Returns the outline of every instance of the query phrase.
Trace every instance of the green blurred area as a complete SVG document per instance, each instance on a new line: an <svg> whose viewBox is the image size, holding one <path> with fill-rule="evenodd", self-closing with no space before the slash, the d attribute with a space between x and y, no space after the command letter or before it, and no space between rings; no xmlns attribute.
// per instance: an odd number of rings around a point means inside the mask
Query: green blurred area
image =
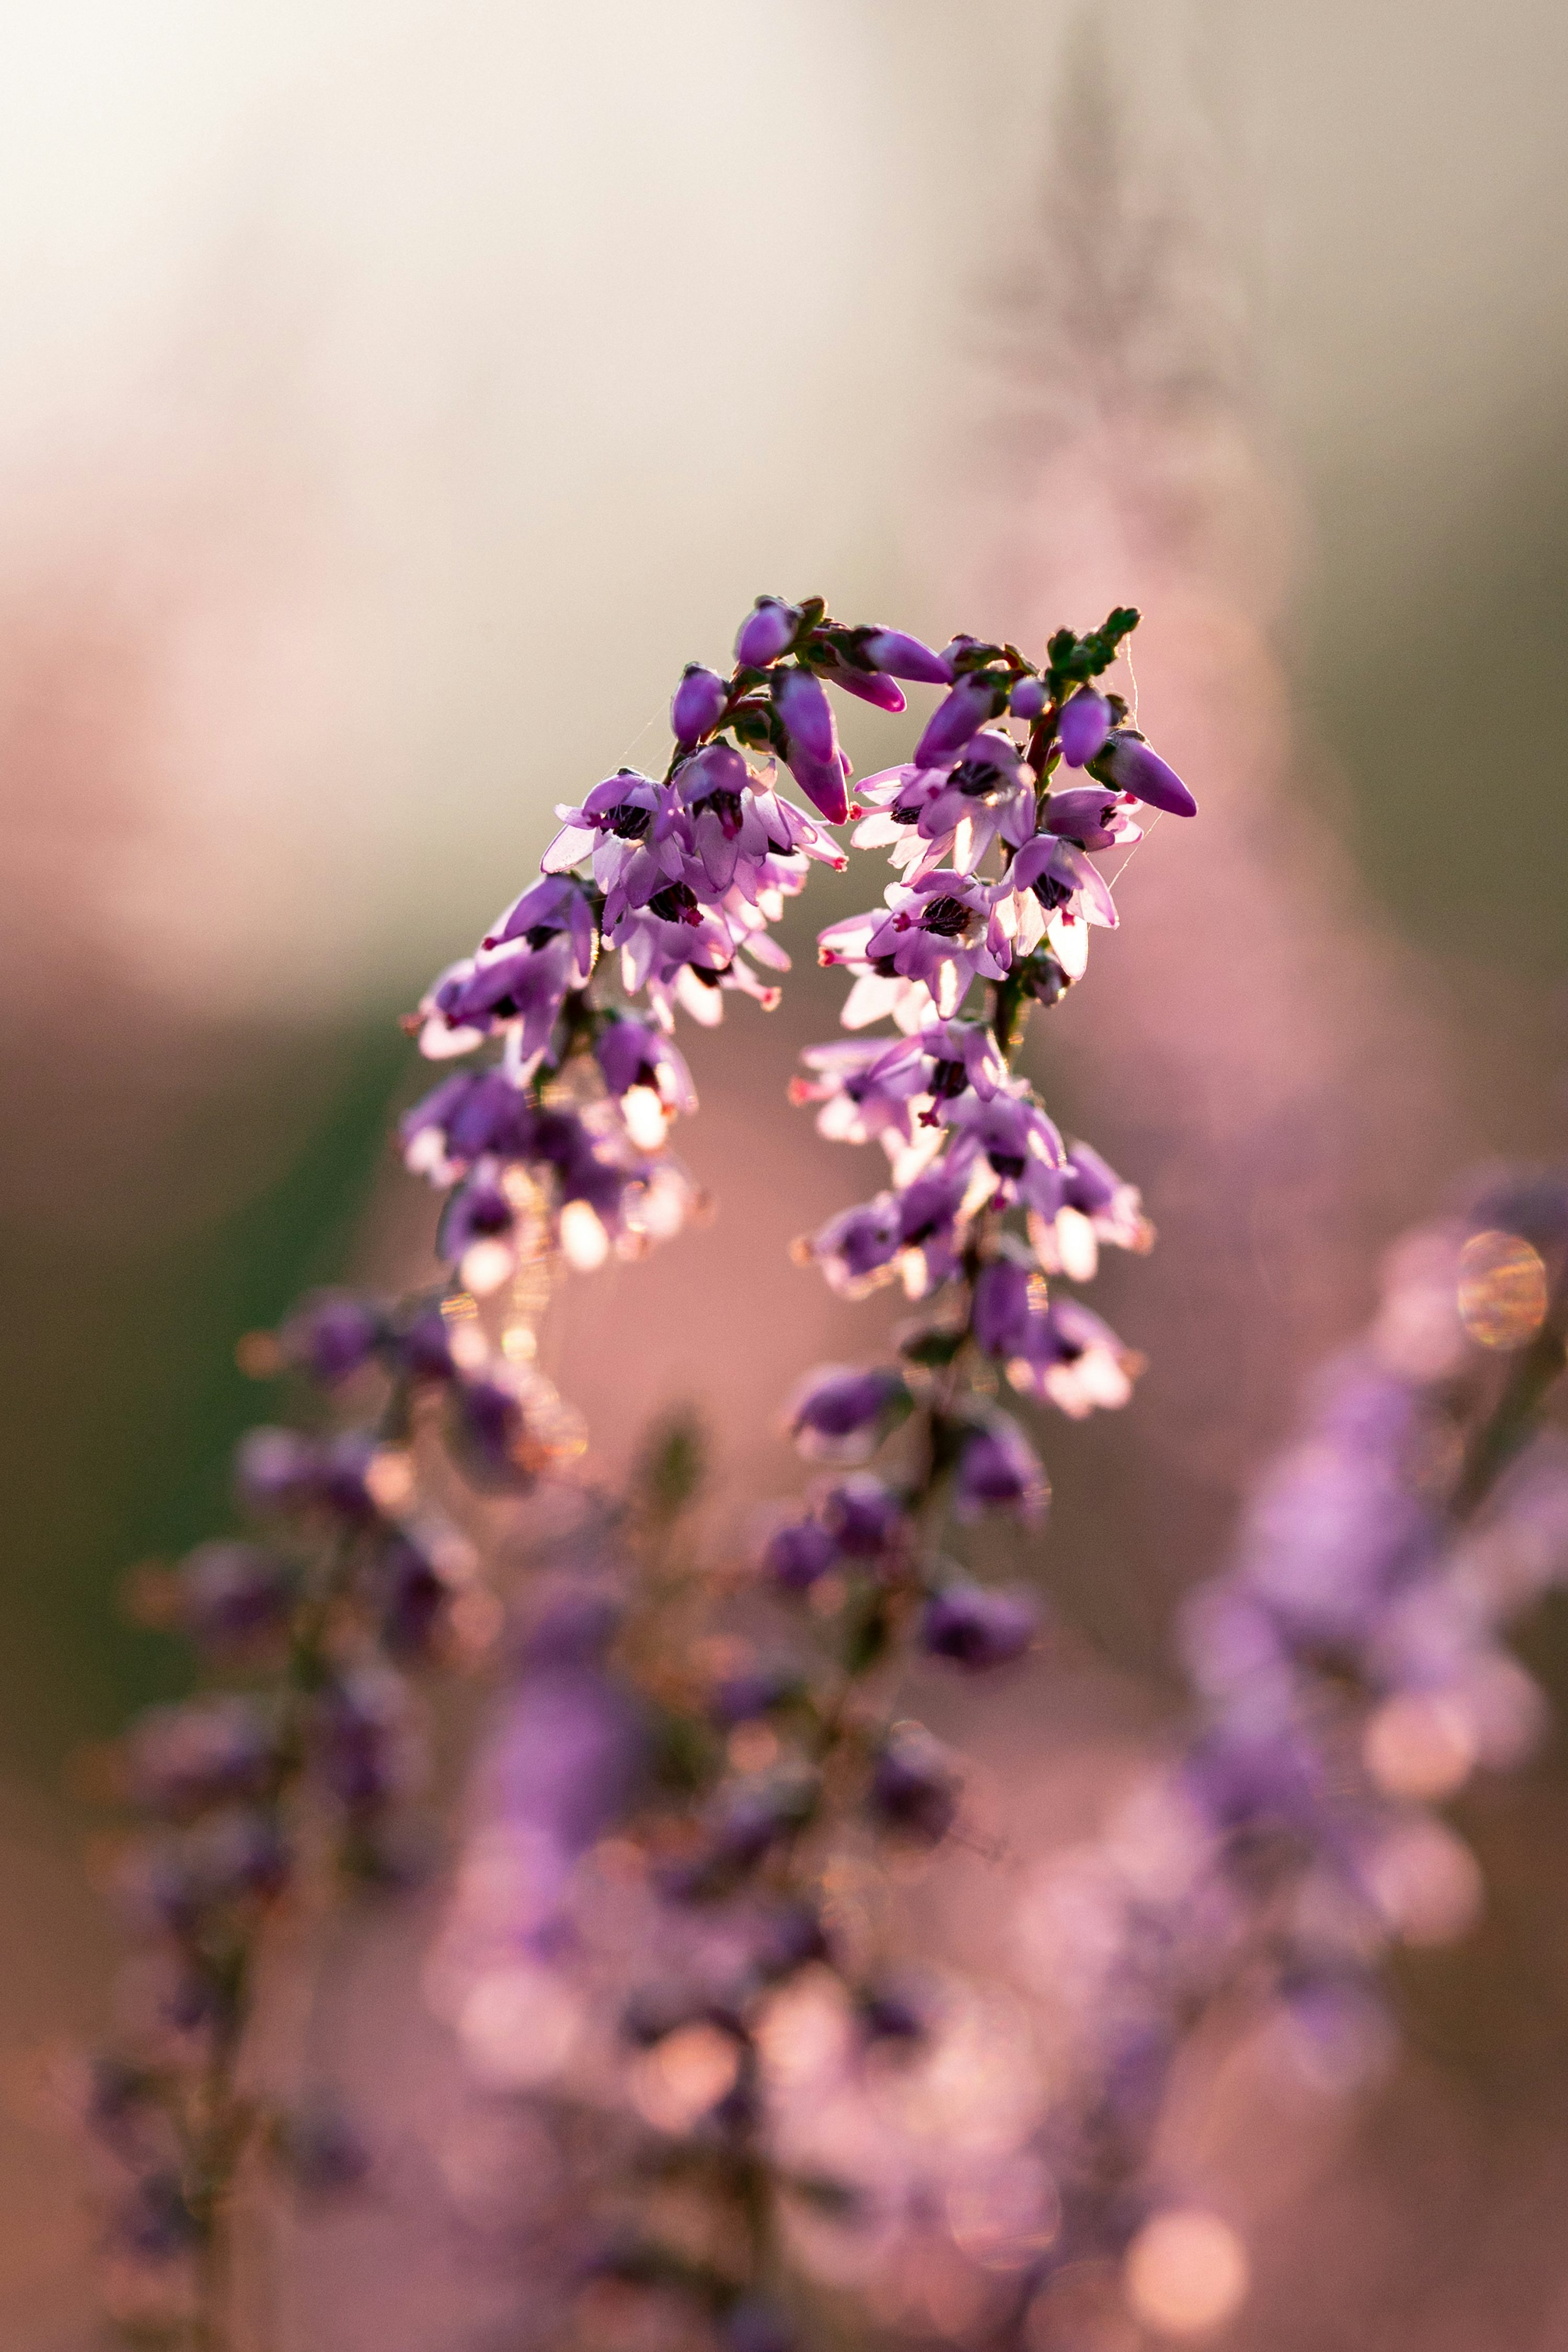
<svg viewBox="0 0 1568 2352"><path fill-rule="evenodd" d="M275 1321L296 1291L343 1270L384 1148L389 1101L410 1056L391 1011L340 1034L235 1033L205 1065L214 1074L204 1094L182 1105L177 1150L200 1156L217 1213L160 1221L156 1244L139 1247L136 1209L82 1240L12 1220L0 1236L0 1275L8 1308L0 1328L0 1477L7 1501L5 1711L0 1722L0 1769L52 1785L78 1743L110 1735L130 1706L180 1686L185 1669L175 1644L133 1628L117 1607L117 1583L131 1563L176 1552L226 1524L228 1454L240 1430L267 1414L269 1391L240 1374L234 1352L238 1335ZM259 1160L268 1171L254 1185L249 1171Z"/></svg>

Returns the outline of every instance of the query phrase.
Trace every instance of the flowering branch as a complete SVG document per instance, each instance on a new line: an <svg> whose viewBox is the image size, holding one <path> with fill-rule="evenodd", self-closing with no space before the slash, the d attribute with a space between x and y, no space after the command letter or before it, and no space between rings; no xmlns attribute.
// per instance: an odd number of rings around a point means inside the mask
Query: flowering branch
<svg viewBox="0 0 1568 2352"><path fill-rule="evenodd" d="M470 955L440 976L411 1023L429 1057L494 1055L444 1080L401 1122L405 1161L446 1194L436 1243L447 1280L389 1307L340 1293L310 1299L279 1333L275 1358L329 1392L379 1376L383 1402L371 1423L334 1435L256 1431L241 1451L238 1487L263 1538L200 1549L162 1590L165 1612L237 1686L146 1718L129 1745L130 1791L153 1825L129 1864L134 1906L161 1958L138 2056L99 2068L89 2101L99 2135L131 2175L119 2243L141 2267L177 2274L159 2324L209 2347L227 2340L235 2196L263 2151L317 2189L356 2179L365 2160L346 2126L295 2116L246 2078L269 1941L326 1848L360 1876L386 1874L392 1811L416 1772L407 1667L476 1653L494 1626L463 1504L432 1466L432 1435L480 1496L520 1496L581 1442L533 1360L533 1329L557 1256L582 1270L677 1231L696 1199L665 1138L695 1095L672 1035L677 1006L710 1025L736 990L771 1005L788 960L770 932L814 862L846 863L826 826L857 816L856 845L890 846L899 875L882 909L822 934L822 957L856 975L844 1021L856 1030L891 1014L899 1034L816 1049L800 1088L826 1133L883 1143L892 1186L802 1245L842 1290L896 1276L929 1310L887 1367L816 1376L795 1398L790 1423L808 1454L853 1463L906 1423L898 1476L849 1475L771 1537L766 1560L775 1588L808 1599L830 1640L821 1672L695 1683L632 1607L616 1651L618 1607L535 1629L538 1674L577 1673L592 1694L602 1783L553 1814L559 1861L531 1934L540 1955L585 1939L567 1896L580 1858L620 1818L661 1916L736 1911L741 1943L776 1938L725 2011L732 2078L675 2137L689 2150L718 2130L720 2203L746 2216L746 2263L680 2274L737 2329L774 2275L778 2196L813 2193L777 2143L764 2103L760 2005L833 1947L812 1894L852 1823L932 1845L958 1815L956 1774L926 1733L887 1720L887 1702L914 1649L972 1670L1008 1664L1035 1637L1032 1600L956 1573L941 1550L944 1524L999 1509L1038 1522L1047 1486L1029 1440L992 1402L997 1365L1017 1389L1075 1414L1125 1401L1135 1363L1100 1321L1046 1279L1091 1274L1100 1243L1147 1245L1137 1196L1082 1144L1069 1150L1012 1063L1030 1003L1053 1003L1083 971L1089 928L1118 919L1092 853L1138 837L1140 807L1192 814L1193 800L1099 683L1138 615L1122 609L1086 638L1060 631L1038 667L1013 648L958 637L940 655L896 631L836 624L821 603L761 598L741 628L730 677L689 666L672 701L673 757L659 782L623 769L568 807L541 872ZM908 764L869 780L852 809L828 686L896 712L904 678L946 688ZM781 762L816 814L782 796Z"/></svg>

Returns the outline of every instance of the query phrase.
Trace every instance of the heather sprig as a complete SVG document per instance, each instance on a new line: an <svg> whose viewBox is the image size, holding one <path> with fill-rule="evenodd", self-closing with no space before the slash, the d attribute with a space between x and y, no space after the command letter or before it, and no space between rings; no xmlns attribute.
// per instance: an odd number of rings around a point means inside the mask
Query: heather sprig
<svg viewBox="0 0 1568 2352"><path fill-rule="evenodd" d="M847 2213L862 2189L789 2157L767 2095L768 2007L814 1967L836 1979L873 2041L920 2041L923 2027L822 1899L840 1855L868 1835L906 1851L936 1845L962 1818L961 1770L927 1733L890 1712L905 1665L920 1654L970 1672L1006 1666L1035 1640L1038 1606L1027 1591L977 1582L947 1557L948 1533L998 1513L1038 1523L1048 1486L1029 1438L995 1403L996 1374L1073 1414L1125 1401L1135 1361L1083 1306L1046 1281L1089 1275L1100 1242L1146 1245L1138 1197L1083 1146L1067 1147L1013 1064L1029 1004L1054 1003L1084 968L1088 926L1117 920L1092 853L1137 837L1138 803L1190 814L1191 798L1130 727L1124 704L1092 689L1137 615L1052 640L1047 666L966 636L938 654L897 631L833 622L821 601L758 600L728 677L690 665L672 700L673 755L659 780L622 770L566 806L541 869L465 959L439 976L409 1024L430 1058L465 1060L400 1121L404 1160L441 1191L441 1286L394 1302L319 1293L249 1362L298 1376L324 1400L316 1428L253 1431L235 1467L246 1536L200 1549L158 1588L163 1620L188 1636L217 1686L141 1721L127 1744L126 1792L146 1824L126 1849L124 1889L151 1958L132 2048L99 2066L86 2104L121 2180L113 2231L131 2325L213 2347L228 2338L235 2210L266 2166L313 2194L355 2185L371 2159L310 2087L264 2082L251 2054L287 1927L328 1902L335 1878L395 1879L402 1807L421 1778L413 1673L476 1655L500 1622L478 1569L494 1516L580 1450L576 1423L536 1368L533 1332L559 1262L584 1271L677 1231L699 1202L666 1138L696 1097L673 1034L677 1006L709 1025L737 990L771 1005L787 960L771 931L815 862L847 862L826 825L861 818L857 842L898 848L885 910L822 934L822 957L859 974L844 1019L859 1029L891 1013L902 1034L809 1056L824 1132L880 1137L893 1163L891 1189L802 1246L846 1290L897 1276L925 1311L891 1364L814 1377L794 1399L790 1424L808 1454L852 1465L894 1440L883 1475L851 1469L768 1538L764 1580L815 1638L760 1664L722 1622L735 1591L682 1563L676 1530L684 1473L618 1507L588 1496L567 1583L547 1576L526 1610L517 1708L489 1768L500 1833L520 1833L528 1864L510 1878L510 1991L482 1975L463 2003L465 2040L497 2061L509 2019L537 2052L589 2052L588 2080L559 2103L616 2105L626 2076L593 2021L594 1878L615 1855L598 1927L641 1903L661 1984L627 1987L612 2042L643 2049L641 2118L655 2137L600 2170L626 2226L591 2257L599 2277L674 2282L741 2347L775 2325L781 2206ZM946 688L907 765L873 779L852 806L829 688L900 711L903 678ZM746 2252L706 2266L644 2229L626 2183L693 2171ZM681 2093L670 2036L702 2027L710 2097ZM347 1426L337 1404L375 1387L375 1412ZM1096 781L1052 790L1061 765ZM815 814L780 792L781 765Z"/></svg>
<svg viewBox="0 0 1568 2352"><path fill-rule="evenodd" d="M896 1869L963 1831L964 1766L898 1706L916 1662L972 1674L1006 1669L1037 1643L1041 1604L1029 1588L978 1578L951 1554L965 1530L998 1517L1038 1526L1050 1489L1034 1444L995 1399L998 1381L1075 1416L1126 1402L1138 1361L1057 1278L1091 1276L1101 1244L1149 1245L1137 1193L1084 1144L1067 1145L1015 1064L1030 1005L1055 1003L1084 968L1089 925L1114 926L1116 911L1091 853L1139 837L1129 793L1051 784L1060 768L1113 755L1125 708L1110 706L1093 744L1058 740L1072 682L1100 675L1137 616L1124 611L1088 639L1059 635L1046 677L1012 649L959 638L938 657L883 633L834 631L819 608L762 600L741 631L735 676L689 669L675 699L670 792L726 730L785 760L821 814L850 815L823 680L939 674L949 687L908 762L862 787L857 846L891 846L903 874L880 910L824 931L821 958L856 975L843 1019L858 1031L891 1013L899 1034L812 1049L795 1099L816 1102L825 1135L884 1146L891 1185L799 1245L850 1296L896 1279L920 1310L888 1362L814 1372L789 1400L786 1422L802 1452L829 1473L804 1506L774 1514L748 1586L686 1563L674 1583L630 1518L593 1515L581 1532L575 1585L556 1591L522 1640L527 1667L486 1769L471 1890L457 1902L440 1980L483 2080L532 2093L554 2120L564 2167L577 2114L599 2113L589 2229L559 2295L653 2294L734 2345L788 2342L791 2241L812 2218L904 2242L952 2183L903 2147L892 2173L805 2148L779 2059L791 2002L828 2000L846 2035L843 2063L937 2050L940 2024L896 1979L896 1937L854 1924L831 1892L845 1872ZM660 788L622 780L572 811L548 862L591 856L608 940L638 890L662 896L679 867L692 934L725 916L717 875L698 866ZM541 1709L596 1766L563 1812L537 1727ZM653 2185L676 2182L707 2216L695 2247L663 2227ZM563 1685L559 1661L587 1585L601 1606ZM736 796L732 838L745 839L744 763L720 745ZM1008 2151L1014 2188L1039 2169L1021 2141Z"/></svg>

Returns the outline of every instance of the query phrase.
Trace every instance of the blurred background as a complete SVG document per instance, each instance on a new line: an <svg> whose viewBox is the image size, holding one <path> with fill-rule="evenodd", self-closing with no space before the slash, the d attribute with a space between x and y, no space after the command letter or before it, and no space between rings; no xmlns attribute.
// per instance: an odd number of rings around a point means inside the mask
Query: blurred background
<svg viewBox="0 0 1568 2352"><path fill-rule="evenodd" d="M180 1669L114 1613L124 1567L206 1534L223 1515L228 1445L259 1405L233 1347L309 1280L416 1259L429 1228L382 1136L414 1079L395 1017L527 878L561 797L662 751L667 691L685 659L718 660L756 592L824 593L843 616L1040 640L1135 601L1141 717L1204 803L1201 826L1157 828L1119 895L1125 927L1031 1049L1048 1100L1145 1187L1161 1247L1106 1283L1107 1312L1154 1362L1130 1418L1051 1436L1057 1505L1045 1570L1132 1716L1166 1704L1172 1603L1221 1553L1235 1498L1315 1359L1364 1317L1378 1249L1478 1158L1562 1150L1568 1070L1568 803L1553 720L1568 620L1566 16L1542 0L1495 0L1483 26L1447 0L1260 6L1233 0L794 0L582 5L16 5L0 104L0 861L6 894L0 1435L8 1511L0 1746L6 2066L101 2010L110 1938L81 1871L74 1759ZM1341 2281L1302 2276L1313 2241L1283 2232L1237 2342L1369 2344L1424 2342L1554 2344L1568 2326L1568 2273L1517 2221L1563 2191L1568 1787L1552 1752L1472 1822L1494 1889L1479 1943L1413 1971L1418 2058L1312 2194L1352 2250ZM792 1054L835 1021L810 933L866 898L814 887L795 985L769 1022L746 1005L691 1052L706 1109L686 1142L720 1215L652 1264L570 1289L554 1367L611 1459L670 1396L708 1404L731 1502L789 1483L768 1416L802 1363L870 1344L785 1257L784 1244L873 1181L783 1105ZM73 2231L68 2166L38 2159L18 2091L0 2128L14 2227L0 2258L6 2342L85 2342L59 2269ZM862 770L913 739L877 720L848 736ZM745 1286L744 1347L710 1308ZM1551 1624L1531 1661L1568 1692ZM1472 2258L1434 2275L1431 2229Z"/></svg>

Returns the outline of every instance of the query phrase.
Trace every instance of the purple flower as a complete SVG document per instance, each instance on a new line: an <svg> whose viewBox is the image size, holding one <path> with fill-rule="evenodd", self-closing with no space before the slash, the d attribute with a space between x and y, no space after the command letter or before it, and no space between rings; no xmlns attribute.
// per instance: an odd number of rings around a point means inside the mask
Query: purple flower
<svg viewBox="0 0 1568 2352"><path fill-rule="evenodd" d="M367 1483L371 1466L379 1448L375 1436L370 1431L348 1431L330 1440L321 1451L316 1484L316 1497L326 1509L350 1523L373 1519L378 1512Z"/></svg>
<svg viewBox="0 0 1568 2352"><path fill-rule="evenodd" d="M1036 677L1026 677L1019 681L1012 690L1009 706L1012 715L1030 723L1040 716L1050 698L1044 681Z"/></svg>
<svg viewBox="0 0 1568 2352"><path fill-rule="evenodd" d="M511 1234L517 1221L517 1211L505 1191L481 1165L450 1194L440 1220L435 1244L437 1255L448 1263L459 1262L475 1242L500 1239Z"/></svg>
<svg viewBox="0 0 1568 2352"><path fill-rule="evenodd" d="M903 1535L907 1526L904 1500L900 1492L871 1474L859 1474L843 1480L824 1496L819 1507L822 1524L841 1552L855 1559L875 1558L886 1552Z"/></svg>
<svg viewBox="0 0 1568 2352"><path fill-rule="evenodd" d="M515 1389L496 1373L463 1377L452 1384L448 1399L448 1429L455 1454L477 1485L497 1489L526 1493L533 1485L536 1475L523 1407Z"/></svg>
<svg viewBox="0 0 1568 2352"><path fill-rule="evenodd" d="M609 1092L619 1099L636 1088L650 1090L664 1111L688 1113L696 1109L696 1098L686 1064L677 1049L656 1027L633 1016L615 1015L606 1021L594 1040L594 1055Z"/></svg>
<svg viewBox="0 0 1568 2352"><path fill-rule="evenodd" d="M949 1660L970 1670L988 1670L1014 1661L1032 1645L1040 1626L1040 1609L1032 1596L1021 1590L991 1588L967 1582L953 1582L929 1597L921 1614L920 1635L922 1645L929 1654Z"/></svg>
<svg viewBox="0 0 1568 2352"><path fill-rule="evenodd" d="M444 1381L455 1376L449 1326L438 1304L421 1307L394 1330L389 1346L392 1362L402 1375L413 1382Z"/></svg>
<svg viewBox="0 0 1568 2352"><path fill-rule="evenodd" d="M317 1697L311 1737L312 1760L325 1788L350 1814L372 1815L408 1785L416 1766L417 1755L406 1686L401 1675L385 1667L364 1666L341 1676Z"/></svg>
<svg viewBox="0 0 1568 2352"><path fill-rule="evenodd" d="M798 1666L782 1662L758 1665L721 1679L708 1693L708 1709L712 1721L726 1729L759 1718L800 1698L806 1685Z"/></svg>
<svg viewBox="0 0 1568 2352"><path fill-rule="evenodd" d="M671 788L624 768L591 790L580 806L557 805L563 827L548 846L541 863L547 877L567 877L568 871L591 856L593 881L607 892L640 868L660 867L667 876L679 875L683 852L688 848L678 797ZM570 887L581 890L575 879Z"/></svg>
<svg viewBox="0 0 1568 2352"><path fill-rule="evenodd" d="M618 1819L632 1796L644 1760L646 1728L639 1706L625 1686L604 1671L595 1655L557 1656L532 1654L483 1762L482 1783L494 1814L510 1829L531 1832L568 1866Z"/></svg>
<svg viewBox="0 0 1568 2352"><path fill-rule="evenodd" d="M143 2174L125 2195L114 2217L112 2236L137 2260L151 2263L173 2263L193 2253L203 2240L204 2232L189 2204L179 2174L172 2169L161 2169Z"/></svg>
<svg viewBox="0 0 1568 2352"><path fill-rule="evenodd" d="M1013 1510L1028 1521L1039 1521L1050 1498L1049 1484L1038 1455L1011 1418L998 1413L986 1423L973 1426L964 1436L954 1478L954 1509L959 1519L972 1519L989 1508Z"/></svg>
<svg viewBox="0 0 1568 2352"><path fill-rule="evenodd" d="M662 1876L663 1891L678 1901L702 1901L727 1892L766 1857L780 1839L799 1829L814 1811L819 1792L815 1777L792 1770L731 1780L722 1785L703 1810L703 1843L694 1859L677 1864Z"/></svg>
<svg viewBox="0 0 1568 2352"><path fill-rule="evenodd" d="M855 633L856 650L873 669L882 674L913 682L945 685L950 682L950 673L943 658L919 641L897 630L874 628Z"/></svg>
<svg viewBox="0 0 1568 2352"><path fill-rule="evenodd" d="M836 655L825 674L831 683L891 715L896 715L905 708L905 697L891 677L859 668Z"/></svg>
<svg viewBox="0 0 1568 2352"><path fill-rule="evenodd" d="M913 764L917 768L936 767L959 756L977 730L1004 709L1008 691L1005 682L979 673L961 677L932 715L917 743Z"/></svg>
<svg viewBox="0 0 1568 2352"><path fill-rule="evenodd" d="M1049 794L1041 821L1044 832L1075 842L1082 850L1096 851L1142 839L1142 829L1128 813L1134 804L1127 795L1097 786L1077 786Z"/></svg>
<svg viewBox="0 0 1568 2352"><path fill-rule="evenodd" d="M1112 895L1100 872L1075 843L1044 832L1027 843L1017 856L1002 887L1015 893L1032 895L1044 915L1034 919L1034 937L1027 941L1030 946L1045 929L1050 919L1061 913L1105 928L1116 928L1118 919Z"/></svg>
<svg viewBox="0 0 1568 2352"><path fill-rule="evenodd" d="M805 1591L832 1567L837 1558L837 1547L826 1529L814 1517L786 1523L771 1532L761 1555L764 1570L784 1590L794 1592Z"/></svg>
<svg viewBox="0 0 1568 2352"><path fill-rule="evenodd" d="M398 1128L406 1168L444 1187L455 1181L475 1160L486 1155L512 1160L526 1159L531 1148L532 1109L518 1086L501 1069L463 1072L445 1079L402 1117Z"/></svg>
<svg viewBox="0 0 1568 2352"><path fill-rule="evenodd" d="M593 914L581 885L569 876L549 873L521 894L481 945L487 951L519 940L537 951L562 936L570 942L573 984L582 985L591 970L594 949Z"/></svg>
<svg viewBox="0 0 1568 2352"><path fill-rule="evenodd" d="M956 1773L946 1749L922 1726L906 1722L893 1726L875 1759L869 1794L870 1810L883 1826L901 1832L929 1846L938 1844L953 1825L958 1808L959 1789Z"/></svg>
<svg viewBox="0 0 1568 2352"><path fill-rule="evenodd" d="M1096 757L1103 749L1111 728L1112 713L1108 701L1091 687L1082 687L1070 698L1063 708L1058 726L1058 737L1066 766L1080 769Z"/></svg>
<svg viewBox="0 0 1568 2352"><path fill-rule="evenodd" d="M788 1410L787 1425L803 1451L824 1459L864 1459L912 1408L913 1401L902 1374L887 1367L861 1370L831 1365L815 1371L798 1386Z"/></svg>
<svg viewBox="0 0 1568 2352"><path fill-rule="evenodd" d="M972 875L998 837L1015 848L1030 837L1035 822L1035 782L1011 739L999 730L983 729L969 739L963 758L930 768L902 766L869 779L860 789L861 801L877 812L859 824L852 839L854 846L888 846L894 862L912 880L946 865Z"/></svg>
<svg viewBox="0 0 1568 2352"><path fill-rule="evenodd" d="M372 1572L382 1640L390 1654L398 1659L423 1659L433 1653L452 1594L450 1584L428 1552L404 1529L392 1532L379 1549Z"/></svg>
<svg viewBox="0 0 1568 2352"><path fill-rule="evenodd" d="M728 690L725 680L716 673L698 664L687 664L671 703L671 726L677 743L695 743L719 723L727 699Z"/></svg>
<svg viewBox="0 0 1568 2352"><path fill-rule="evenodd" d="M316 1496L320 1469L319 1451L310 1440L292 1429L262 1425L246 1433L235 1449L235 1481L237 1498L243 1507L262 1517L303 1509Z"/></svg>
<svg viewBox="0 0 1568 2352"><path fill-rule="evenodd" d="M821 682L808 670L793 667L775 674L772 682L773 701L786 733L785 760L803 791L830 823L842 822L848 814L847 770L838 744L831 707Z"/></svg>
<svg viewBox="0 0 1568 2352"><path fill-rule="evenodd" d="M211 1806L258 1796L269 1787L277 1765L277 1731L272 1715L260 1702L236 1695L216 1695L148 1710L135 1726L129 1745L130 1779L136 1801L147 1811L170 1819L188 1818Z"/></svg>
<svg viewBox="0 0 1568 2352"><path fill-rule="evenodd" d="M858 1297L875 1283L876 1277L889 1268L903 1248L899 1202L892 1193L884 1193L871 1202L840 1213L809 1240L796 1245L796 1255L821 1264L831 1287L846 1296Z"/></svg>
<svg viewBox="0 0 1568 2352"><path fill-rule="evenodd" d="M973 1171L977 1160L982 1160L995 1181L994 1197L1004 1207L1019 1201L1030 1208L1054 1212L1060 1197L1060 1174L1066 1154L1059 1131L1037 1102L1027 1082L1014 1079L985 1099L967 1094L954 1104L948 1115L956 1133L946 1160L956 1173Z"/></svg>
<svg viewBox="0 0 1568 2352"><path fill-rule="evenodd" d="M864 915L829 928L820 935L819 954L822 964L842 963L882 988L877 993L857 987L844 1011L846 1024L856 1026L893 1010L904 1026L914 1028L934 1010L943 1019L956 1013L975 978L1000 979L1011 965L1011 949L987 886L973 877L941 869L923 876L912 887L891 885L886 894L889 912ZM906 1003L898 982L914 983L922 993Z"/></svg>
<svg viewBox="0 0 1568 2352"><path fill-rule="evenodd" d="M847 765L841 751L826 761L819 760L801 744L791 739L785 754L786 762L799 785L827 822L838 824L847 820L850 811Z"/></svg>
<svg viewBox="0 0 1568 2352"><path fill-rule="evenodd" d="M1197 814L1197 803L1187 787L1170 767L1156 755L1142 737L1129 730L1120 730L1113 733L1093 764L1093 770L1120 792L1130 793L1136 799L1178 817Z"/></svg>
<svg viewBox="0 0 1568 2352"><path fill-rule="evenodd" d="M1003 1360L1019 1351L1024 1344L1031 1310L1031 1269L1007 1255L991 1258L981 1269L975 1282L971 1309L971 1328L977 1343L986 1355Z"/></svg>
<svg viewBox="0 0 1568 2352"><path fill-rule="evenodd" d="M382 1336L383 1325L379 1310L368 1300L343 1290L322 1290L310 1294L288 1317L277 1335L285 1360L299 1368L322 1385L333 1385L361 1367L372 1356Z"/></svg>
<svg viewBox="0 0 1568 2352"><path fill-rule="evenodd" d="M1073 1297L1053 1299L1042 1309L1031 1309L1016 1351L1008 1364L1008 1377L1017 1391L1051 1402L1071 1418L1083 1418L1096 1409L1115 1409L1127 1402L1142 1360L1125 1349L1107 1325Z"/></svg>
<svg viewBox="0 0 1568 2352"><path fill-rule="evenodd" d="M519 1054L525 1066L534 1066L544 1054L569 990L588 977L577 961L569 935L562 931L536 950L526 942L505 946L450 967L421 1003L421 1050L431 1059L470 1051L498 1026L519 1028Z"/></svg>
<svg viewBox="0 0 1568 2352"><path fill-rule="evenodd" d="M1030 1239L1043 1271L1064 1274L1073 1280L1091 1280L1097 1269L1099 1245L1103 1243L1143 1254L1153 1244L1153 1229L1144 1215L1139 1190L1123 1181L1092 1147L1075 1142L1065 1165L1058 1173L1056 1204L1039 1201L1030 1224Z"/></svg>
<svg viewBox="0 0 1568 2352"><path fill-rule="evenodd" d="M765 668L786 651L793 641L801 619L800 609L776 597L765 595L757 598L753 610L742 623L735 643L736 662L744 667Z"/></svg>
<svg viewBox="0 0 1568 2352"><path fill-rule="evenodd" d="M177 1575L176 1618L183 1633L202 1649L219 1653L246 1646L260 1638L276 1634L287 1622L296 1590L296 1573L287 1561L260 1545L231 1540L208 1542L194 1549L181 1564Z"/></svg>

